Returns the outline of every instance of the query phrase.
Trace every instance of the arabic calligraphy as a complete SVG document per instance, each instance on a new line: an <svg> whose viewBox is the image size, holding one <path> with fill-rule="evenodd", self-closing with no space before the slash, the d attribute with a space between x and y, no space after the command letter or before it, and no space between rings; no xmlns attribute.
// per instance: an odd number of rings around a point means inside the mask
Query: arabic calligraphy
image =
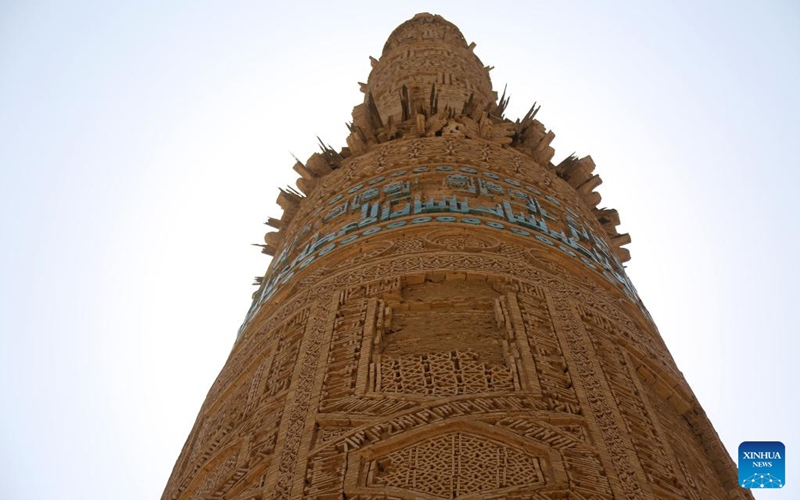
<svg viewBox="0 0 800 500"><path fill-rule="evenodd" d="M467 166L440 165L435 167L421 166L376 177L332 197L311 215L311 221L300 229L294 237L283 243L271 266L271 271L263 283L239 332L268 300L298 272L322 257L361 238L405 227L426 224L459 224L484 227L509 232L558 249L601 274L630 298L638 303L638 296L621 263L604 239L596 234L577 212L553 197L545 195L537 188L489 171L483 171Z"/></svg>

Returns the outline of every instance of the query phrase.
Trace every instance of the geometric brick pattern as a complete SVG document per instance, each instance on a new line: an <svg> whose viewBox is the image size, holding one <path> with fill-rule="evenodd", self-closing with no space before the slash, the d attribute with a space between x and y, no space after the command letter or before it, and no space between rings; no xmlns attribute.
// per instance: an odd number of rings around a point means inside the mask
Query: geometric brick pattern
<svg viewBox="0 0 800 500"><path fill-rule="evenodd" d="M381 485L390 488L399 488L447 499L516 486L534 486L544 481L537 458L493 440L461 432L454 432L437 436L394 451L369 463L369 486Z"/></svg>

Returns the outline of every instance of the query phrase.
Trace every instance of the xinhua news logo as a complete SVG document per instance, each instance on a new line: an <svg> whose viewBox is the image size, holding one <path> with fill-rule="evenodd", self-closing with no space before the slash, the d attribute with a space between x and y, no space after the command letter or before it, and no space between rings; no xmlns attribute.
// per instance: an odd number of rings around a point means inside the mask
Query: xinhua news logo
<svg viewBox="0 0 800 500"><path fill-rule="evenodd" d="M743 488L754 489L783 488L785 484L785 447L783 443L775 441L767 442L743 442L739 447L738 455L739 483Z"/></svg>

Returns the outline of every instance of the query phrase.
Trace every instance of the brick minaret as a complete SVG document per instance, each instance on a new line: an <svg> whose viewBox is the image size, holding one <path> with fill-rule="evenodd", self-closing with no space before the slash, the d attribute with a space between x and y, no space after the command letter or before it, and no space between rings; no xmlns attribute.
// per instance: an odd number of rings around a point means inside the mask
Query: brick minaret
<svg viewBox="0 0 800 500"><path fill-rule="evenodd" d="M623 268L629 236L617 232L618 212L599 207L598 178L591 157L571 157L553 165L552 133L535 119L537 108L515 122L504 117L506 99L493 92L488 71L456 27L439 16L419 14L393 31L363 88L365 102L355 107L346 148L338 152L328 147L293 168L300 174L296 189L282 190L277 200L285 212L265 238L264 252L273 256L227 362L208 395L164 492L163 499L265 500L269 499L486 498L546 499L751 498L737 486L736 469L668 351Z"/></svg>

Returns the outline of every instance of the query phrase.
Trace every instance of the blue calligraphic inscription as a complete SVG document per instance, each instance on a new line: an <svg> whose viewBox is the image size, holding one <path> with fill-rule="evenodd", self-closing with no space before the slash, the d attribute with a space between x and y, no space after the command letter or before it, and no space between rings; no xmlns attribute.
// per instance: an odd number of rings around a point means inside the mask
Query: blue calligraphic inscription
<svg viewBox="0 0 800 500"><path fill-rule="evenodd" d="M593 242L595 247L600 249L603 253L607 255L612 256L612 258L616 260L616 259L608 246L603 239L594 234L594 233L590 228L588 231Z"/></svg>
<svg viewBox="0 0 800 500"><path fill-rule="evenodd" d="M540 228L542 232L549 233L549 231L545 220L543 219L545 218L541 218L539 221L538 227Z"/></svg>
<svg viewBox="0 0 800 500"><path fill-rule="evenodd" d="M580 228L576 227L575 225L569 224L568 223L567 227L571 239L580 240L583 235L580 231Z"/></svg>
<svg viewBox="0 0 800 500"><path fill-rule="evenodd" d="M337 206L329 212L322 218L323 222L327 222L330 220L340 216L346 213L348 206L348 202L346 202Z"/></svg>
<svg viewBox="0 0 800 500"><path fill-rule="evenodd" d="M568 228L572 237L579 240L588 241L592 241L591 237L584 226L578 222L570 216L567 216L566 219Z"/></svg>
<svg viewBox="0 0 800 500"><path fill-rule="evenodd" d="M462 188L468 185L469 181L469 177L459 174L452 174L446 176L446 182L447 186L451 187Z"/></svg>
<svg viewBox="0 0 800 500"><path fill-rule="evenodd" d="M409 215L411 211L410 197L400 198L402 199L387 200L383 206L380 219L382 221L389 219L393 219ZM402 208L392 211L396 205Z"/></svg>
<svg viewBox="0 0 800 500"><path fill-rule="evenodd" d="M338 232L333 232L314 242L309 248L309 253L313 253L320 247L325 244L334 240L338 236Z"/></svg>
<svg viewBox="0 0 800 500"><path fill-rule="evenodd" d="M264 284L258 299L254 303L247 315L240 332L251 318L256 314L262 304L268 300L275 294L277 287L288 282L295 272L295 268L302 269L314 262L316 258L334 250L337 245L342 245L352 242L361 235L356 234L345 236L337 242L324 247L314 254L315 250L331 240L335 236L341 236L347 232L347 227L353 223L344 226L338 233L332 233L317 240L318 234L314 236L314 245L307 245L301 253L289 266L277 273L275 277ZM636 292L627 277L613 270L608 264L608 259L596 249L591 253L581 247L593 260L578 256L567 248L559 245L560 249L566 254L580 259L582 263L593 270L598 270L593 262L603 262L603 266L608 268L601 274L612 283L620 285L624 294L636 302L638 300ZM553 247L555 243L544 235L545 233L558 239L564 238L563 232L543 230L542 226L546 226L542 220L536 225L536 219L532 218L525 220L519 218L510 221L518 223L524 222L533 227L543 234L534 234L536 240ZM514 234L529 237L531 233L517 227L507 227L494 221L487 221L485 225L497 230L507 229ZM416 225L429 223L435 220L439 222L452 222L453 217L441 216L436 218L426 216L413 218L411 222ZM484 222L474 217L462 217L459 221L466 224L475 225L480 225ZM407 221L403 220L390 223L386 225L387 230L405 226ZM363 231L362 235L373 234L380 231L383 227L374 227ZM567 240L571 244L575 241Z"/></svg>
<svg viewBox="0 0 800 500"><path fill-rule="evenodd" d="M480 179L479 182L480 194L485 196L502 195L506 193L503 187L493 182Z"/></svg>
<svg viewBox="0 0 800 500"><path fill-rule="evenodd" d="M557 200L550 196L545 196L545 199L551 203L557 206L561 206L561 203Z"/></svg>
<svg viewBox="0 0 800 500"><path fill-rule="evenodd" d="M478 169L461 165L456 173L445 176L445 185L452 190L469 193L473 197L472 206L467 196L459 200L456 194L423 200L421 194L412 195L412 184L417 185L420 179L400 180L409 173L404 170L392 173L388 183L385 176L379 176L367 182L370 187L364 191L364 184L357 184L346 192L354 198L335 207L313 225L306 225L288 242L284 244L270 267L275 271L263 284L246 317L244 327L264 303L274 296L279 286L288 282L294 276L297 269L303 269L320 257L363 236L368 236L386 229L396 229L406 226L409 221L414 225L458 222L471 225L483 225L494 230L506 230L518 236L533 238L546 245L555 246L554 239L563 243L557 245L561 251L593 270L602 272L603 276L633 300L638 300L636 291L624 272L624 267L604 239L596 235L589 226L583 224L578 212L569 207L563 207L563 215L552 206L561 206L561 202L550 196L544 196L535 186L525 185L524 190L518 181L484 171L483 176L493 180L477 177ZM309 238L308 234L348 212L360 211L360 219L343 224L338 231L332 232L321 238L319 231ZM480 203L475 201L475 196L492 200L495 196L509 194L509 199L498 203ZM330 207L343 199L344 195L338 194L326 203ZM429 166L419 166L411 170L416 174L429 172ZM446 172L454 171L455 167L440 165L435 170ZM316 208L311 217L316 217L324 211L322 206ZM293 251L305 239L310 241L299 251ZM443 212L464 215L460 218L449 215L434 215ZM547 211L543 208L540 200L547 203ZM361 235L353 232L363 228Z"/></svg>
<svg viewBox="0 0 800 500"><path fill-rule="evenodd" d="M357 194L353 197L352 203L352 207L354 210L360 208L363 204L372 200L376 198L380 195L380 190L377 188L369 188L361 193Z"/></svg>
<svg viewBox="0 0 800 500"><path fill-rule="evenodd" d="M505 216L506 220L513 224L517 224L532 228L538 230L539 228L537 224L535 224L535 218L523 212L514 213L510 202L504 200L503 204ZM529 217L534 223L529 222Z"/></svg>
<svg viewBox="0 0 800 500"><path fill-rule="evenodd" d="M527 206L528 210L532 213L541 213L542 211L541 206L537 200L535 198L528 196L528 201Z"/></svg>
<svg viewBox="0 0 800 500"><path fill-rule="evenodd" d="M558 248L565 253L573 257L575 257L578 255L577 254L568 248L562 245L559 245Z"/></svg>
<svg viewBox="0 0 800 500"><path fill-rule="evenodd" d="M525 193L521 191L513 189L509 189L511 190L508 190L509 195L513 197L514 198L524 200L527 202L529 200L533 200L533 198L531 198Z"/></svg>
<svg viewBox="0 0 800 500"><path fill-rule="evenodd" d="M322 256L328 253L333 250L336 246L336 244L330 244L319 250L318 256Z"/></svg>
<svg viewBox="0 0 800 500"><path fill-rule="evenodd" d="M470 213L480 215L487 215L494 216L500 218L504 218L505 214L502 207L499 203L495 205L479 206L474 207L469 210Z"/></svg>
<svg viewBox="0 0 800 500"><path fill-rule="evenodd" d="M285 262L289 258L291 251L301 240L306 235L312 230L311 225L306 224L291 241L283 245L279 254L273 258L273 266L279 265Z"/></svg>
<svg viewBox="0 0 800 500"><path fill-rule="evenodd" d="M568 207L564 207L564 210L572 217L576 219L579 219L580 217L574 210Z"/></svg>
<svg viewBox="0 0 800 500"><path fill-rule="evenodd" d="M545 218L552 221L557 221L557 219L550 215L547 211L542 208L540 208L539 211L540 214Z"/></svg>
<svg viewBox="0 0 800 500"><path fill-rule="evenodd" d="M467 197L460 201L454 195L450 198L448 207L450 212L461 213L466 214L470 212L470 209Z"/></svg>
<svg viewBox="0 0 800 500"><path fill-rule="evenodd" d="M285 247L277 255L273 257L272 264L274 266L283 265L288 259L290 253L289 252L290 248Z"/></svg>
<svg viewBox="0 0 800 500"><path fill-rule="evenodd" d="M414 206L414 214L427 213L433 213L442 212L448 210L449 204L447 199L443 198L439 200L429 199L423 204L419 195L416 195L414 201L413 208Z"/></svg>
<svg viewBox="0 0 800 500"><path fill-rule="evenodd" d="M568 239L563 231L561 231L549 230L549 235L558 240L563 242L568 243Z"/></svg>
<svg viewBox="0 0 800 500"><path fill-rule="evenodd" d="M361 219L358 224L360 228L373 223L377 222L377 218L380 207L380 202L375 202L371 204L366 204L362 205L361 215Z"/></svg>
<svg viewBox="0 0 800 500"><path fill-rule="evenodd" d="M446 185L459 191L465 191L473 194L477 193L473 180L471 177L460 174L451 174L446 177Z"/></svg>
<svg viewBox="0 0 800 500"><path fill-rule="evenodd" d="M346 234L355 230L358 229L358 221L353 221L348 223L341 227L337 234L341 236L341 235Z"/></svg>
<svg viewBox="0 0 800 500"><path fill-rule="evenodd" d="M608 270L612 270L611 265L609 260L604 253L600 252L598 249L594 248L592 250L594 256L594 260L600 264L602 268Z"/></svg>
<svg viewBox="0 0 800 500"><path fill-rule="evenodd" d="M410 194L410 183L407 181L396 181L394 182L390 182L383 186L383 191L386 195L391 196L397 196L406 195Z"/></svg>
<svg viewBox="0 0 800 500"><path fill-rule="evenodd" d="M566 243L573 249L590 258L593 256L590 251L581 245L573 238L569 238Z"/></svg>

